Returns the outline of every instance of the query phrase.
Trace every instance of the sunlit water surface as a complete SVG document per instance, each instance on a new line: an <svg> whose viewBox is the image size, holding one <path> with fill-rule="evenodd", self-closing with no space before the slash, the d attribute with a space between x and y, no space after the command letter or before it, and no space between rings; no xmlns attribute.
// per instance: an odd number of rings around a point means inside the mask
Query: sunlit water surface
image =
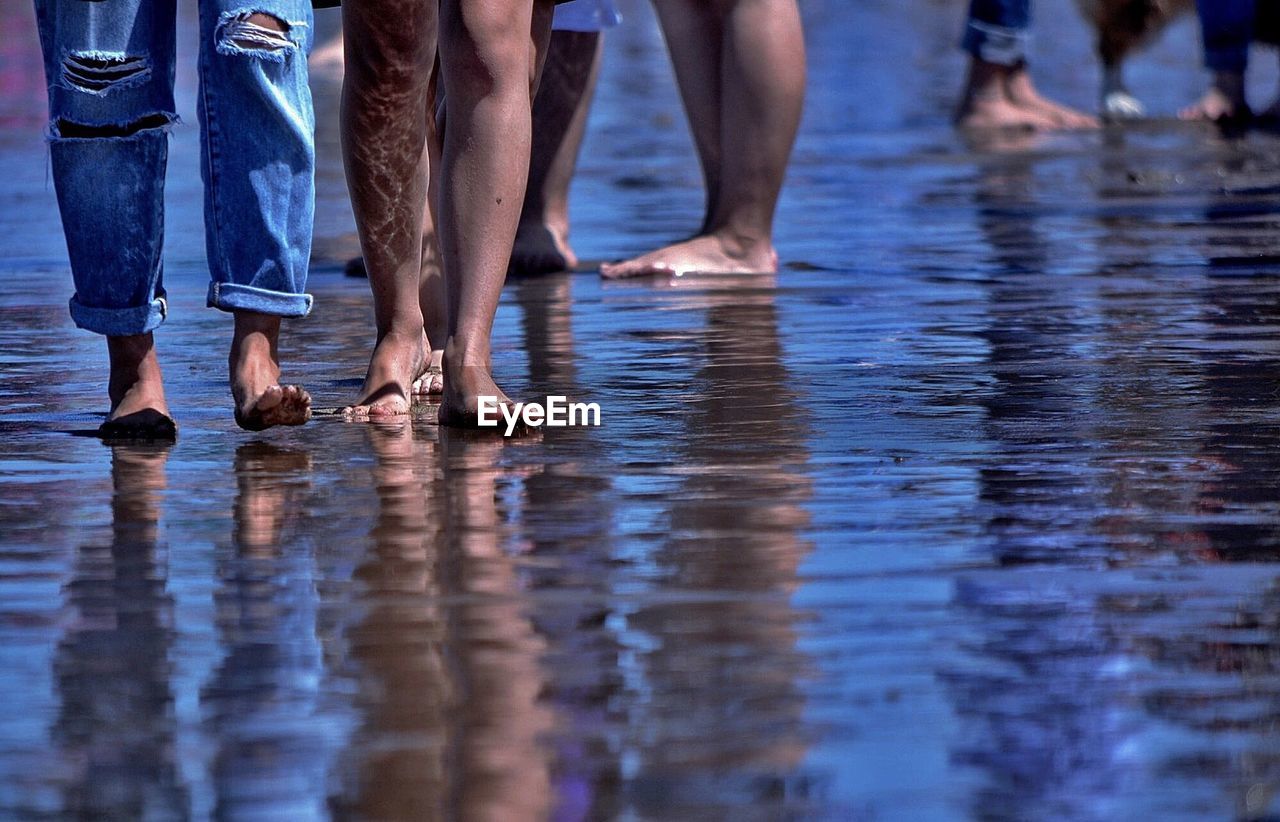
<svg viewBox="0 0 1280 822"><path fill-rule="evenodd" d="M423 418L378 427L321 415L306 428L251 435L234 429L224 380L228 317L206 310L195 127L178 129L173 143L166 275L174 308L158 339L181 438L176 447L106 446L89 436L105 406L103 346L66 317L70 283L40 132L45 118L28 6L5 2L0 24L0 706L0 816L584 819L1204 819L1280 815L1280 173L1280 138L1259 132L1235 140L1168 120L1095 134L965 143L947 125L963 62L954 49L962 2L809 0L812 94L777 230L784 270L774 279L604 283L592 271L510 283L499 313L494 364L514 396L557 394L601 404L604 425L516 441L442 431ZM617 258L691 231L700 217L699 175L649 10L632 2L627 26L614 33L574 196L575 239L585 258ZM337 153L335 75L317 70L322 175L312 317L287 325L285 367L329 409L353 397L372 337L368 285L340 273L355 247ZM1088 33L1067 4L1042 4L1036 68L1047 90L1085 106L1096 93ZM1132 67L1134 89L1165 114L1200 91L1195 29L1185 21ZM190 59L180 74L183 119L194 124Z"/></svg>

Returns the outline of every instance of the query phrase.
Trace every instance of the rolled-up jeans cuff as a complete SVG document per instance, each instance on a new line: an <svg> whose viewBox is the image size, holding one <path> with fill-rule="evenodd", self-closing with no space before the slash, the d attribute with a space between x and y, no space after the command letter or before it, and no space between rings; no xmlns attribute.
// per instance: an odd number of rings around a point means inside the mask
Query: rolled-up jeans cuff
<svg viewBox="0 0 1280 822"><path fill-rule="evenodd" d="M167 301L163 293L145 305L125 308L104 308L85 306L74 295L69 302L70 314L76 326L83 329L107 336L125 336L143 334L152 331L163 323L167 315Z"/></svg>
<svg viewBox="0 0 1280 822"><path fill-rule="evenodd" d="M301 317L309 315L313 300L312 295L281 292L233 283L216 282L211 282L207 298L207 306L231 312L243 310L283 317Z"/></svg>
<svg viewBox="0 0 1280 822"><path fill-rule="evenodd" d="M1243 74L1247 68L1248 60L1248 46L1216 49L1206 48L1204 54L1205 67L1212 71L1230 72Z"/></svg>
<svg viewBox="0 0 1280 822"><path fill-rule="evenodd" d="M1007 28L971 20L967 24L962 42L962 48L975 57L986 62L1004 66L1016 66L1025 60L1029 33L1024 29Z"/></svg>

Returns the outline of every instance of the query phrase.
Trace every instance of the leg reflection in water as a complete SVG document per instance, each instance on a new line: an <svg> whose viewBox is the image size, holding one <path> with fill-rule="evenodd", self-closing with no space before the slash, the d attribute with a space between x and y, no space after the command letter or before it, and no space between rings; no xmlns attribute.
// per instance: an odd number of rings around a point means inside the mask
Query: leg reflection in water
<svg viewBox="0 0 1280 822"><path fill-rule="evenodd" d="M808 429L785 365L772 284L747 279L734 283L722 277L681 281L690 292L675 299L690 307L705 307L707 322L699 338L706 358L691 381L697 388L687 406L685 446L672 463L681 485L670 497L668 537L654 558L662 576L683 593L644 605L628 616L623 642L642 649L637 658L645 688L628 696L637 700L633 750L622 757L640 761L627 798L640 816L664 819L718 817L753 795L760 818L784 818L801 813L811 786L801 769L808 745L802 732L804 703L800 683L809 663L797 645L800 616L790 598L799 585L798 568L810 547L802 533L810 518L804 506L813 489L806 471Z"/></svg>
<svg viewBox="0 0 1280 822"><path fill-rule="evenodd" d="M544 644L532 625L515 559L505 550L505 526L497 500L509 476L500 463L506 443L474 434L390 421L370 426L369 435L377 461L373 470L379 505L368 556L356 573L365 586L364 619L347 633L356 666L363 724L350 751L356 775L333 805L365 818L533 820L544 818L552 811L551 758L541 739L551 728L551 712L539 701L547 680L539 664Z"/></svg>
<svg viewBox="0 0 1280 822"><path fill-rule="evenodd" d="M214 596L219 642L227 651L201 695L202 706L218 746L212 766L217 815L222 818L258 817L284 819L325 818L325 781L334 745L328 735L332 729L318 710L323 669L316 620L318 601L313 549L309 541L295 538L291 526L298 518L299 498L308 485L311 459L307 453L256 442L238 447L234 466L238 486L231 546L220 549L216 560L221 584Z"/></svg>
<svg viewBox="0 0 1280 822"><path fill-rule="evenodd" d="M83 546L77 553L73 577L64 590L71 625L57 649L54 666L56 684L62 703L52 737L73 769L63 795L60 816L83 818L140 818L146 815L181 819L189 802L172 757L176 735L171 682L173 602L166 590L167 552L158 535L168 445L116 445L112 449L111 544Z"/></svg>

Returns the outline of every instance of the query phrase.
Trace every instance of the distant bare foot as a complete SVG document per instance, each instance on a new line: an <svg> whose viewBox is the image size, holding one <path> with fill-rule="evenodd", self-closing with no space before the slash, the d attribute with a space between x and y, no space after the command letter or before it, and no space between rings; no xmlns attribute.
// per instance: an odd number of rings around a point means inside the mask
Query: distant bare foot
<svg viewBox="0 0 1280 822"><path fill-rule="evenodd" d="M671 245L621 263L601 265L601 275L609 279L656 275L677 276L688 274L767 274L777 272L777 254L768 243L758 243L745 248L713 233Z"/></svg>
<svg viewBox="0 0 1280 822"><path fill-rule="evenodd" d="M424 369L414 381L412 388L412 397L430 397L440 395L443 391L442 350L432 350Z"/></svg>
<svg viewBox="0 0 1280 822"><path fill-rule="evenodd" d="M372 355L365 381L358 398L352 405L343 409L343 413L352 419L404 416L410 413L414 383L429 368L429 348L424 334L420 330L408 333L388 332L377 344Z"/></svg>
<svg viewBox="0 0 1280 822"><path fill-rule="evenodd" d="M1099 120L1093 116L1058 103L1042 96L1035 88L1025 67L1021 67L1013 71L1005 80L1005 93L1007 98L1014 106L1042 117L1051 122L1051 128L1068 130L1095 129L1101 126Z"/></svg>
<svg viewBox="0 0 1280 822"><path fill-rule="evenodd" d="M235 332L229 357L230 384L235 407L235 418L238 425L245 430L258 431L279 425L295 426L305 424L311 417L311 397L300 385L280 385L277 345L279 318L237 311Z"/></svg>
<svg viewBox="0 0 1280 822"><path fill-rule="evenodd" d="M1199 100L1179 112L1180 119L1192 121L1225 122L1246 120L1252 115L1246 101L1244 73L1239 71L1214 71L1210 87Z"/></svg>
<svg viewBox="0 0 1280 822"><path fill-rule="evenodd" d="M1219 122L1243 119L1249 117L1249 110L1242 96L1235 97L1216 87L1211 87L1199 100L1179 111L1179 119L1187 121L1198 121Z"/></svg>
<svg viewBox="0 0 1280 822"><path fill-rule="evenodd" d="M108 337L108 348L111 365L111 371L108 388L111 408L106 421L99 427L99 436L109 440L148 440L171 441L176 440L177 428L170 414L164 394L162 376L154 348L152 335L148 334L127 337Z"/></svg>
<svg viewBox="0 0 1280 822"><path fill-rule="evenodd" d="M443 363L445 380L438 419L441 425L468 428L479 428L478 421L479 400L480 396L495 397L499 405L514 405L509 397L497 386L492 377L490 367L485 360L475 363L453 353L452 341L446 345ZM505 423L492 430L505 432Z"/></svg>
<svg viewBox="0 0 1280 822"><path fill-rule="evenodd" d="M1018 106L1002 96L967 99L956 114L956 127L966 130L998 130L1049 131L1056 128L1055 121L1040 112Z"/></svg>
<svg viewBox="0 0 1280 822"><path fill-rule="evenodd" d="M509 274L517 276L524 276L554 273L572 270L579 262L568 240L567 231L564 227L533 223L522 223L517 232L509 266Z"/></svg>

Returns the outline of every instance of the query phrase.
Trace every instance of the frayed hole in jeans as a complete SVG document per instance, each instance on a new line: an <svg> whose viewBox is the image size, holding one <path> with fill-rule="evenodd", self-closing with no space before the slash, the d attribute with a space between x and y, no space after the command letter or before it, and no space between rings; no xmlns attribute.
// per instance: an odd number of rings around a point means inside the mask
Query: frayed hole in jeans
<svg viewBox="0 0 1280 822"><path fill-rule="evenodd" d="M66 139L123 138L135 135L143 131L167 128L173 121L173 115L157 113L142 117L131 123L94 125L83 124L64 119L57 119L52 129L54 137Z"/></svg>
<svg viewBox="0 0 1280 822"><path fill-rule="evenodd" d="M289 24L267 13L246 11L231 14L225 17L217 31L218 50L223 53L255 54L276 56L295 48L295 44L287 35L290 29Z"/></svg>
<svg viewBox="0 0 1280 822"><path fill-rule="evenodd" d="M150 75L151 67L145 58L137 56L81 53L70 53L64 59L62 65L62 78L68 87L95 94L101 94L113 89L131 86L143 81Z"/></svg>

